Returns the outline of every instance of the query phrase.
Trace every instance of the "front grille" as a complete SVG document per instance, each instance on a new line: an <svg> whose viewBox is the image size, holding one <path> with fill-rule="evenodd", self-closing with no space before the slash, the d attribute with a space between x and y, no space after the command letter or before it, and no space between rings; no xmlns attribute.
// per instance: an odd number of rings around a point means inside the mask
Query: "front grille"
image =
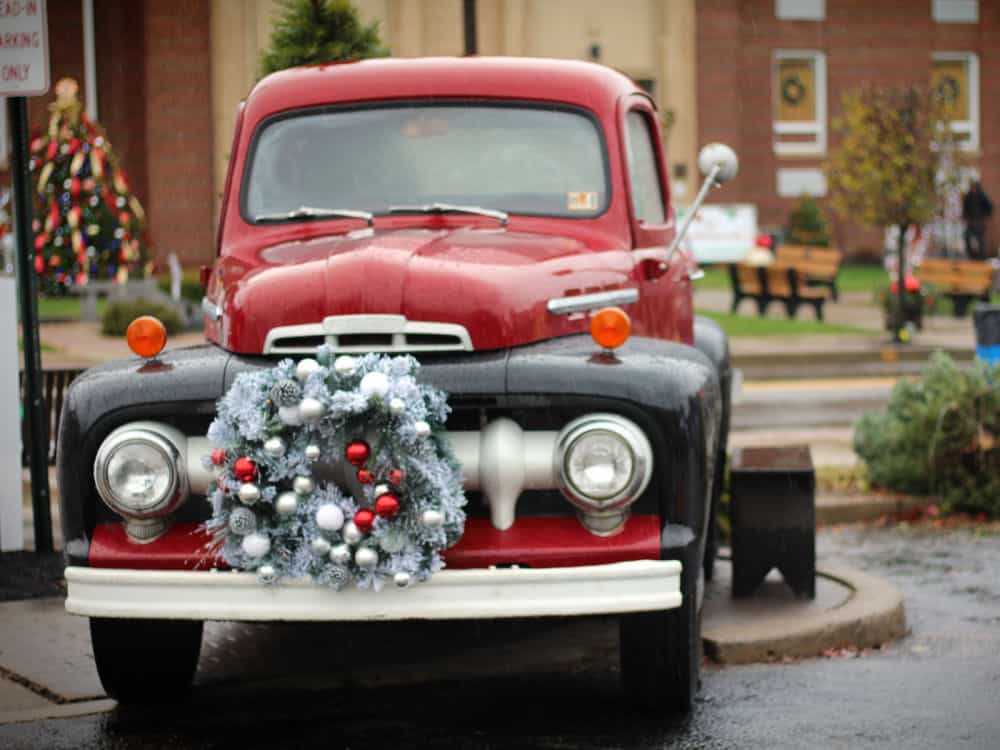
<svg viewBox="0 0 1000 750"><path fill-rule="evenodd" d="M411 321L402 316L390 315L348 315L328 317L321 323L274 328L268 333L263 354L311 354L324 343L337 353L361 353L372 352L405 353L473 351L471 337L463 326L457 324Z"/></svg>

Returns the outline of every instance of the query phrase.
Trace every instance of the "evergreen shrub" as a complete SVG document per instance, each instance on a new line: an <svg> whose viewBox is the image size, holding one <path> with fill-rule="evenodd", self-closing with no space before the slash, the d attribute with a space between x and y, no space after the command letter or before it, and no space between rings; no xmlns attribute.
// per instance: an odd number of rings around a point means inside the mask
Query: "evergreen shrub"
<svg viewBox="0 0 1000 750"><path fill-rule="evenodd" d="M899 491L937 496L947 511L985 512L1000 517L1000 367L991 368L979 359L971 369L961 370L949 356L939 352L934 354L919 380L899 382L894 388L886 412L866 414L855 427L854 449L867 465L872 484Z"/></svg>
<svg viewBox="0 0 1000 750"><path fill-rule="evenodd" d="M145 315L150 315L159 319L164 325L168 334L175 334L181 330L180 320L175 310L168 306L143 300L129 302L114 302L107 305L101 319L101 331L104 336L124 336L129 325L135 318Z"/></svg>

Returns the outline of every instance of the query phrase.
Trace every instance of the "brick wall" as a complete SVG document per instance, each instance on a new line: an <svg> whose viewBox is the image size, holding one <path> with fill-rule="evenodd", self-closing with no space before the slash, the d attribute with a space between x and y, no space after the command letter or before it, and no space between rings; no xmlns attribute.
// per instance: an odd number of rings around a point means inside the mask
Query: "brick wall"
<svg viewBox="0 0 1000 750"><path fill-rule="evenodd" d="M144 4L145 98L145 143L149 189L147 205L152 238L160 259L175 251L186 266L214 259L213 234L211 79L210 63L210 0L146 0Z"/></svg>
<svg viewBox="0 0 1000 750"><path fill-rule="evenodd" d="M827 0L825 22L779 21L774 16L775 0L700 0L697 4L698 110L701 142L719 140L732 144L741 157L741 174L716 199L725 202L747 201L757 204L761 225L784 225L794 200L778 197L776 189L777 167L819 167L822 158L776 157L772 146L772 54L775 49L821 50L827 54L828 122L838 115L842 94L868 82L883 84L916 83L926 85L929 81L932 51L977 52L980 65L980 151L971 162L981 169L985 190L1000 200L1000 3L980 0L980 23L976 25L938 24L931 19L929 0ZM880 247L880 234L835 220L835 239L850 251ZM999 240L1000 223L994 218L991 235L994 246ZM836 147L836 139L830 131L830 146Z"/></svg>

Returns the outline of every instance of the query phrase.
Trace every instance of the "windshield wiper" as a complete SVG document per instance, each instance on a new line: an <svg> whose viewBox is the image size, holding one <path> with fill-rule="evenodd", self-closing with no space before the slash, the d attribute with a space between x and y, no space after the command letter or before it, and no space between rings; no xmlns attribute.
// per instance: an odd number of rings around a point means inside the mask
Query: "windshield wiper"
<svg viewBox="0 0 1000 750"><path fill-rule="evenodd" d="M374 215L370 212L357 210L341 209L318 208L305 206L301 206L287 212L264 214L256 216L255 220L259 222L281 221L302 218L350 218L364 220L369 227L374 225Z"/></svg>
<svg viewBox="0 0 1000 750"><path fill-rule="evenodd" d="M405 214L409 213L420 214L436 214L455 213L479 215L495 219L503 225L508 225L509 215L504 211L472 206L458 205L436 202L428 205L400 206L389 206L389 214Z"/></svg>

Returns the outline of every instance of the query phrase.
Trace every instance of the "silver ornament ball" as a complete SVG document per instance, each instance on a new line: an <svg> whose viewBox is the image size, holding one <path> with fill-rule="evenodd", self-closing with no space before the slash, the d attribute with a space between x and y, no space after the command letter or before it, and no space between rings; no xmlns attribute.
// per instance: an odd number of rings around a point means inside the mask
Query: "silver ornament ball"
<svg viewBox="0 0 1000 750"><path fill-rule="evenodd" d="M444 515L440 511L431 509L424 511L421 517L421 521L424 526L431 529L437 529L444 525Z"/></svg>
<svg viewBox="0 0 1000 750"><path fill-rule="evenodd" d="M348 564L352 557L351 548L345 544L339 544L331 548L329 553L330 561L339 565L344 565Z"/></svg>
<svg viewBox="0 0 1000 750"><path fill-rule="evenodd" d="M368 398L377 397L381 398L385 396L389 388L389 382L386 375L377 371L366 373L362 379L359 386L360 391L362 395Z"/></svg>
<svg viewBox="0 0 1000 750"><path fill-rule="evenodd" d="M273 437L264 442L264 450L270 457L279 458L285 455L286 450L286 446L283 440L279 437Z"/></svg>
<svg viewBox="0 0 1000 750"><path fill-rule="evenodd" d="M376 551L369 547L361 547L355 552L354 559L359 568L370 569L375 567L378 562L378 555Z"/></svg>
<svg viewBox="0 0 1000 750"><path fill-rule="evenodd" d="M392 398L389 402L389 412L394 416L399 416L405 411L405 404L403 400L399 398Z"/></svg>
<svg viewBox="0 0 1000 750"><path fill-rule="evenodd" d="M313 491L315 487L315 484L312 478L304 476L297 476L293 482L293 488L296 493L302 495L307 495Z"/></svg>
<svg viewBox="0 0 1000 750"><path fill-rule="evenodd" d="M316 399L310 398L304 398L299 405L299 413L303 421L307 423L314 423L322 417L324 410L322 403Z"/></svg>
<svg viewBox="0 0 1000 750"><path fill-rule="evenodd" d="M319 446L310 444L305 447L304 453L307 459L311 461L317 460L321 455L321 450Z"/></svg>
<svg viewBox="0 0 1000 750"><path fill-rule="evenodd" d="M312 539L310 543L310 549L313 554L320 557L328 555L331 549L331 545L329 541L323 537L319 536Z"/></svg>
<svg viewBox="0 0 1000 750"><path fill-rule="evenodd" d="M305 383L312 374L319 370L321 366L315 359L309 358L305 358L296 364L295 376L301 383Z"/></svg>
<svg viewBox="0 0 1000 750"><path fill-rule="evenodd" d="M358 365L354 357L343 355L336 358L334 362L334 369L337 374L341 376L352 376L355 372Z"/></svg>
<svg viewBox="0 0 1000 750"><path fill-rule="evenodd" d="M342 509L334 503L326 503L317 510L315 518L318 527L326 531L338 531L344 526L344 515Z"/></svg>
<svg viewBox="0 0 1000 750"><path fill-rule="evenodd" d="M390 490L389 486L385 484L380 484L375 486L374 491L374 495L376 498L391 491Z"/></svg>
<svg viewBox="0 0 1000 750"><path fill-rule="evenodd" d="M275 503L275 509L278 514L282 516L291 516L298 510L298 500L296 494L292 492L283 492L278 497Z"/></svg>
<svg viewBox="0 0 1000 750"><path fill-rule="evenodd" d="M239 489L238 494L240 501L247 505L251 505L257 502L261 496L260 490L254 483L243 483Z"/></svg>
<svg viewBox="0 0 1000 750"><path fill-rule="evenodd" d="M411 577L409 573L401 571L394 574L393 580L396 586L400 588L405 588L409 586L411 582Z"/></svg>
<svg viewBox="0 0 1000 750"><path fill-rule="evenodd" d="M422 439L428 437L431 433L430 425L425 421L421 420L414 423L414 431L417 437Z"/></svg>
<svg viewBox="0 0 1000 750"><path fill-rule="evenodd" d="M277 574L273 566L266 564L259 567L257 570L258 581L263 584L272 584L276 582L277 578Z"/></svg>
<svg viewBox="0 0 1000 750"><path fill-rule="evenodd" d="M360 542L364 536L353 521L347 521L343 527L342 533L345 541L350 544L356 544Z"/></svg>
<svg viewBox="0 0 1000 750"><path fill-rule="evenodd" d="M270 541L268 537L259 533L253 533L244 537L241 543L241 549L249 558L260 558L265 556L270 550Z"/></svg>
<svg viewBox="0 0 1000 750"><path fill-rule="evenodd" d="M279 407L278 415L281 422L288 426L298 426L302 424L302 419L298 405L293 406L283 406Z"/></svg>
<svg viewBox="0 0 1000 750"><path fill-rule="evenodd" d="M232 509L229 516L228 523L228 527L232 533L242 536L252 533L256 530L257 524L256 516L250 508L239 506Z"/></svg>

